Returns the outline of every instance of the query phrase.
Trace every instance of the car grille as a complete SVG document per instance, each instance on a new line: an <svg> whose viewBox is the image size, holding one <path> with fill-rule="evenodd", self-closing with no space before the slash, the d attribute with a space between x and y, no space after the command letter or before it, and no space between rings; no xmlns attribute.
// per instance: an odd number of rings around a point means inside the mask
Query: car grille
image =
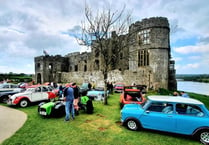
<svg viewBox="0 0 209 145"><path fill-rule="evenodd" d="M39 114L42 115L46 116L47 114L46 109L42 108L39 109Z"/></svg>

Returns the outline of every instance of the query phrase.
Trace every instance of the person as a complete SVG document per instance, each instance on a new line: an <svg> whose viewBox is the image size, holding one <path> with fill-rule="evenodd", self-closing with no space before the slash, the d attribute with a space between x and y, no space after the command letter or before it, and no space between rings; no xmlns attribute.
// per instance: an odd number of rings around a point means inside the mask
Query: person
<svg viewBox="0 0 209 145"><path fill-rule="evenodd" d="M131 86L132 84L132 86L136 86L135 82L132 82Z"/></svg>
<svg viewBox="0 0 209 145"><path fill-rule="evenodd" d="M70 114L72 117L72 119L75 119L74 108L73 102L74 100L74 91L72 87L70 86L71 87L66 87L64 91L65 103L66 103L65 106L65 111L66 115L65 117L65 121L69 121L70 119Z"/></svg>
<svg viewBox="0 0 209 145"><path fill-rule="evenodd" d="M92 89L95 89L96 85L94 81L93 81L92 85Z"/></svg>
<svg viewBox="0 0 209 145"><path fill-rule="evenodd" d="M112 93L113 95L113 85L112 81L109 85L111 95Z"/></svg>
<svg viewBox="0 0 209 145"><path fill-rule="evenodd" d="M189 98L189 95L183 91L182 90L181 95L182 97Z"/></svg>
<svg viewBox="0 0 209 145"><path fill-rule="evenodd" d="M81 108L84 109L87 114L92 114L94 109L93 104L91 99L88 99L90 98L86 96L86 93L83 93L80 99L81 99Z"/></svg>
<svg viewBox="0 0 209 145"><path fill-rule="evenodd" d="M59 98L62 98L63 92L63 87L61 83L59 86L59 91L58 95L59 93Z"/></svg>
<svg viewBox="0 0 209 145"><path fill-rule="evenodd" d="M173 96L179 96L179 93L175 91L174 93L173 91Z"/></svg>
<svg viewBox="0 0 209 145"><path fill-rule="evenodd" d="M80 95L79 94L79 90L76 84L77 83L72 83L72 87L74 91L74 100L73 105L74 103L75 114L78 115L79 115L79 108L78 104Z"/></svg>
<svg viewBox="0 0 209 145"><path fill-rule="evenodd" d="M92 85L89 81L88 85L88 89L91 90L92 86Z"/></svg>

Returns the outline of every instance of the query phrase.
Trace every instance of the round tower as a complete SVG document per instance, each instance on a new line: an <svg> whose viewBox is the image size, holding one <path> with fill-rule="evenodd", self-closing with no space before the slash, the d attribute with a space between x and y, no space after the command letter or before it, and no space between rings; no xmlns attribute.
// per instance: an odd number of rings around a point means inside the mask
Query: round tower
<svg viewBox="0 0 209 145"><path fill-rule="evenodd" d="M145 79L141 83L145 84L150 88L168 88L169 71L170 49L170 40L169 36L170 31L169 24L167 18L161 17L153 17L151 18L142 19L142 20L135 23L130 26L130 32L128 33L135 33L136 42L135 45L130 47L130 52L134 52L138 51L138 53L134 53L133 58L129 66L129 68L135 71L137 67L138 71L139 71L143 69L143 78L141 79Z"/></svg>

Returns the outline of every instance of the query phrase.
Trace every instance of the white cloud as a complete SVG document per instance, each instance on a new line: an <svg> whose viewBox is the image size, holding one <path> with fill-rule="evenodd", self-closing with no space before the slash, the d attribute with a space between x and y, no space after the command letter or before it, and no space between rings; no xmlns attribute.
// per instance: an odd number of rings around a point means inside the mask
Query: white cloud
<svg viewBox="0 0 209 145"><path fill-rule="evenodd" d="M99 10L110 7L113 11L120 10L125 6L127 11L132 11L133 22L149 17L162 16L168 18L171 29L171 43L177 42L177 40L182 40L196 37L200 41L195 45L190 45L182 47L178 47L172 48L175 54L174 60L176 61L176 67L181 71L183 66L184 72L192 72L192 68L201 70L205 72L209 72L209 68L203 66L209 63L209 58L208 54L209 50L209 22L209 9L208 0L198 0L194 1L188 0L174 0L170 1L164 0L128 0L83 0L79 1L71 0L52 0L48 1L38 0L33 1L17 0L5 0L7 1L0 0L0 48L1 52L0 71L5 71L22 72L20 70L34 72L34 65L27 67L28 64L33 64L35 56L43 55L43 48L51 55L55 55L58 54L65 55L71 52L80 51L88 51L86 47L80 46L77 43L74 37L67 35L61 33L73 29L80 24L84 19L84 10L85 2L90 6L95 13ZM17 64L9 67L4 64L12 64L15 62ZM199 65L193 61L200 61Z"/></svg>
<svg viewBox="0 0 209 145"><path fill-rule="evenodd" d="M205 53L209 52L209 44L205 45L193 45L181 47L175 48L174 49L175 52L183 54L196 53Z"/></svg>

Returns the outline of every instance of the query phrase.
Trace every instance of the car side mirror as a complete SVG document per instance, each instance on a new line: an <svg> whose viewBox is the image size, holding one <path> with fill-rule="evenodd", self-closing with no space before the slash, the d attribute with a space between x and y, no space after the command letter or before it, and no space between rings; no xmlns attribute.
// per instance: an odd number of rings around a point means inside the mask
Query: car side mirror
<svg viewBox="0 0 209 145"><path fill-rule="evenodd" d="M151 112L148 110L146 110L146 113L149 114Z"/></svg>

